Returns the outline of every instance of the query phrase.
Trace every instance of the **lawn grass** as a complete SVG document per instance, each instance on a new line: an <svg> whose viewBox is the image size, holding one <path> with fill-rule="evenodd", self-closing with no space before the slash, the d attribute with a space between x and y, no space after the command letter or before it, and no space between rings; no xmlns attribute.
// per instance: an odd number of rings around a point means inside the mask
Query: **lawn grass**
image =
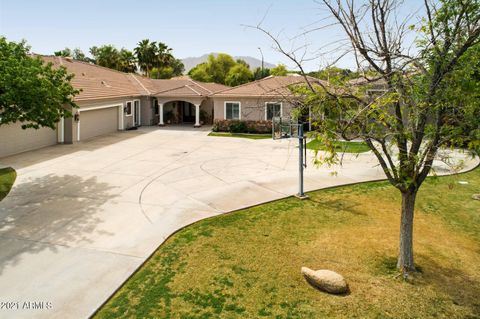
<svg viewBox="0 0 480 319"><path fill-rule="evenodd" d="M289 198L201 221L180 231L168 239L96 315L96 318L478 318L480 313L480 201L472 200L471 195L480 189L480 168L466 174L427 180L420 190L416 208L414 244L416 263L421 271L413 280L406 282L394 276L398 241L400 195L387 182L375 182L322 190L309 193L310 199L305 201ZM306 283L300 272L301 266L332 269L344 275L350 286L351 293L345 296L334 296L315 290ZM467 181L466 185L458 184L458 180Z"/></svg>
<svg viewBox="0 0 480 319"><path fill-rule="evenodd" d="M262 139L272 139L272 134L259 134L243 133L239 133L219 132L211 132L207 135L210 136L230 137L239 138L244 138L257 140Z"/></svg>
<svg viewBox="0 0 480 319"><path fill-rule="evenodd" d="M353 153L361 153L366 152L370 150L368 146L363 142L342 141L338 141L334 143L336 151L338 152ZM315 139L307 143L307 147L308 149L317 150L325 150L325 149L319 140Z"/></svg>
<svg viewBox="0 0 480 319"><path fill-rule="evenodd" d="M16 178L16 173L14 169L10 167L6 167L8 168L1 168L0 171L0 201L4 199L8 194L10 190L13 185Z"/></svg>

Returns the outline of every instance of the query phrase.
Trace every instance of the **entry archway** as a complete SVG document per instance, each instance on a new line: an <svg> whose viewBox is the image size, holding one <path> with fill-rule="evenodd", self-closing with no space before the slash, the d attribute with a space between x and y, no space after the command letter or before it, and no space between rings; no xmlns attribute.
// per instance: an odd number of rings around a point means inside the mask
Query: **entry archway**
<svg viewBox="0 0 480 319"><path fill-rule="evenodd" d="M200 108L205 99L177 99L171 98L167 99L163 98L157 98L159 110L159 126L162 126L166 124L193 124L194 127L201 127L200 112Z"/></svg>

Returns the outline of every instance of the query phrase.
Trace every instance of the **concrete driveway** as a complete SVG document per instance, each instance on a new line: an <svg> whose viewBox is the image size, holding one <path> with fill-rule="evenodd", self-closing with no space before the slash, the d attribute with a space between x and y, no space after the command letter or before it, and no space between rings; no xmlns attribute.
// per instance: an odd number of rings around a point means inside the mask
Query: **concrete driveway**
<svg viewBox="0 0 480 319"><path fill-rule="evenodd" d="M184 226L204 218L295 194L297 190L297 151L295 141L253 140L207 136L209 131L178 127L161 129L149 128L104 136L77 145L59 145L0 159L0 164L13 166L18 171L18 179L10 195L0 203L0 302L13 302L11 310L0 309L0 317L71 318L88 317L123 283L170 234ZM330 186L384 178L372 155L368 153L354 158L346 158L342 168L336 168L337 176L331 176L332 169L307 167L305 181L306 191ZM466 169L475 166L477 161L467 160Z"/></svg>

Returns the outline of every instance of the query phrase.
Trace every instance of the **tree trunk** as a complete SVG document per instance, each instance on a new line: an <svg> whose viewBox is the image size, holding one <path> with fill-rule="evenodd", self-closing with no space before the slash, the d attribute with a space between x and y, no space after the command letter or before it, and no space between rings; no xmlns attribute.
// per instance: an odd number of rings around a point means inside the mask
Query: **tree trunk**
<svg viewBox="0 0 480 319"><path fill-rule="evenodd" d="M402 192L402 209L401 214L400 237L399 255L398 257L397 268L403 272L401 273L407 273L411 271L415 271L413 253L413 229L414 209L417 191L412 191L410 190L406 192Z"/></svg>

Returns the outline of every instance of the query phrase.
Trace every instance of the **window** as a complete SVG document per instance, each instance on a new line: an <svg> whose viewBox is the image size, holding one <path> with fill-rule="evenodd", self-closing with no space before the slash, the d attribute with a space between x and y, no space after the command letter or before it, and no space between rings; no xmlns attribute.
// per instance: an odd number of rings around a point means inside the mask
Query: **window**
<svg viewBox="0 0 480 319"><path fill-rule="evenodd" d="M240 102L225 102L225 119L236 120L240 119Z"/></svg>
<svg viewBox="0 0 480 319"><path fill-rule="evenodd" d="M125 103L127 104L126 105L124 111L127 117L128 116L132 116L132 102L130 101Z"/></svg>
<svg viewBox="0 0 480 319"><path fill-rule="evenodd" d="M158 100L156 99L154 99L154 113L155 115L159 115L159 107Z"/></svg>
<svg viewBox="0 0 480 319"><path fill-rule="evenodd" d="M272 120L273 117L278 117L282 116L282 104L280 103L275 103L267 102L266 105L266 120Z"/></svg>
<svg viewBox="0 0 480 319"><path fill-rule="evenodd" d="M141 125L140 116L141 116L140 112L141 114L140 104L140 100L134 100L133 105L134 103L134 110L133 108L134 118L134 125L138 126Z"/></svg>

